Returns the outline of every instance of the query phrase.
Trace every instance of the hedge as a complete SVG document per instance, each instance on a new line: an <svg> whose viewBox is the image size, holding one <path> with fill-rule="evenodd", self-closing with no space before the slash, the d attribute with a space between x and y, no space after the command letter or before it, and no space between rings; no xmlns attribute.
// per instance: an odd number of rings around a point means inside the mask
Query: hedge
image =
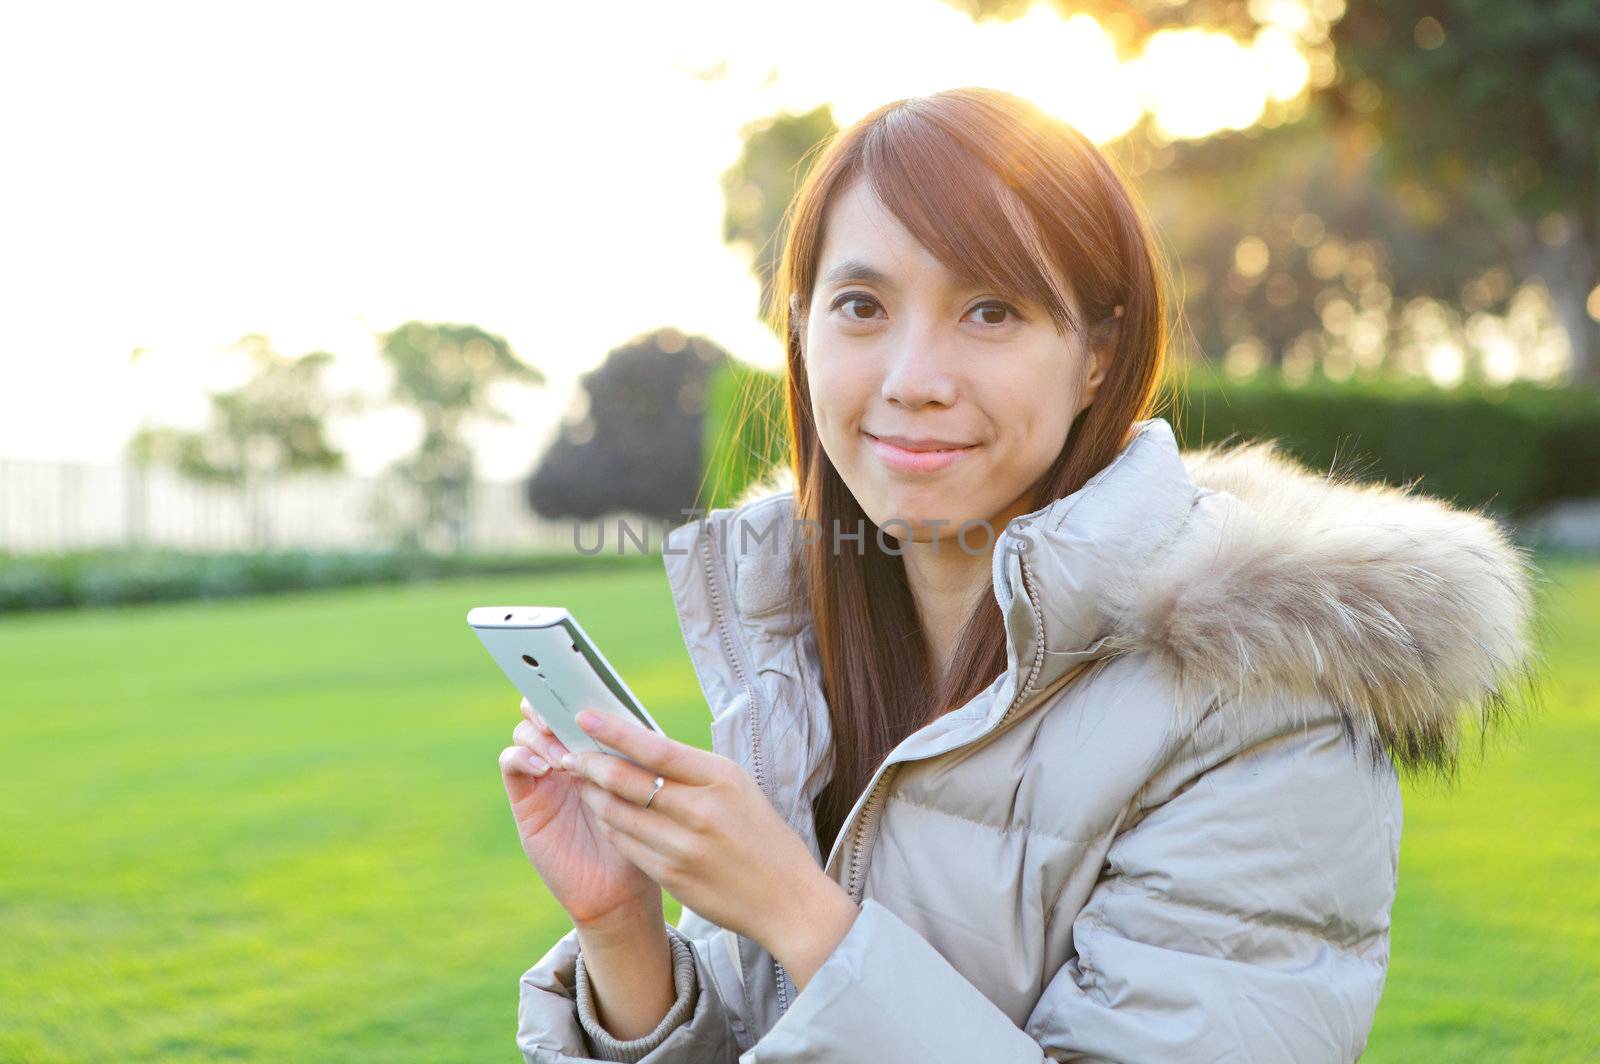
<svg viewBox="0 0 1600 1064"><path fill-rule="evenodd" d="M0 554L0 612L30 609L215 598L346 585L415 581L476 574L521 574L644 564L660 566L660 559L640 552L587 555L554 552L513 554L448 554L419 551L288 551L207 553L166 549L105 549L46 554Z"/></svg>

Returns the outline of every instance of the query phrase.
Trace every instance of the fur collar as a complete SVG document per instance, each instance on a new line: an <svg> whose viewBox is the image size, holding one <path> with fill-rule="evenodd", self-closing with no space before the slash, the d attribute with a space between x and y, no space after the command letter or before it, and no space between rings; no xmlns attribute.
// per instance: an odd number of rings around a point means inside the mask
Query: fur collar
<svg viewBox="0 0 1600 1064"><path fill-rule="evenodd" d="M1265 684L1331 697L1357 731L1380 738L1396 761L1408 767L1450 767L1463 721L1485 723L1538 696L1540 665L1533 646L1535 570L1529 552L1514 544L1490 516L1412 493L1415 487L1359 482L1345 473L1314 473L1265 440L1185 452L1183 461L1195 484L1238 500L1228 520L1179 539L1123 591L1114 644L1128 650L1150 652L1166 662L1186 688L1238 691Z"/></svg>

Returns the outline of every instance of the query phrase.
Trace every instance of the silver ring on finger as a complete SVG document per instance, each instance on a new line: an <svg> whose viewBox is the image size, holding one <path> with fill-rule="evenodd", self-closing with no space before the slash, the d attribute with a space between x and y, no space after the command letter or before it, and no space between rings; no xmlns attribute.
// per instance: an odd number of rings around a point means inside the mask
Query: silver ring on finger
<svg viewBox="0 0 1600 1064"><path fill-rule="evenodd" d="M654 788L642 804L641 808L648 808L658 792L661 790L665 782L664 777L658 775L654 781Z"/></svg>

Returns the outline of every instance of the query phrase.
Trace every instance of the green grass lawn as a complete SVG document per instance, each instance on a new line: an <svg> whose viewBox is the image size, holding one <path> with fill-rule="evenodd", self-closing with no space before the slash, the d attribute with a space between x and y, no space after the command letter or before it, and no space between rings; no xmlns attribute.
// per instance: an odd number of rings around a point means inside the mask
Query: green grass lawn
<svg viewBox="0 0 1600 1064"><path fill-rule="evenodd" d="M635 568L567 577L504 577L199 603L15 616L0 622L0 1061L514 1061L517 977L567 926L517 846L495 761L518 718L517 697L464 624L465 610L480 603L568 603L672 733L706 745L707 720L657 559ZM1465 770L1456 789L1410 789L1389 983L1367 1059L1572 1061L1600 1056L1600 783L1600 567L1552 566L1555 682L1544 715Z"/></svg>

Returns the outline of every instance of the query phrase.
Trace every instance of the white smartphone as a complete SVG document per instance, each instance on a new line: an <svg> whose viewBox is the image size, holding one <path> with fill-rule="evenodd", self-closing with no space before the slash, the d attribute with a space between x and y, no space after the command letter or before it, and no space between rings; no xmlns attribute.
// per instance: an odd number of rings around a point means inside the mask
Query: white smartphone
<svg viewBox="0 0 1600 1064"><path fill-rule="evenodd" d="M576 714L585 708L665 734L566 608L546 606L482 606L469 609L467 621L506 676L529 701L557 737L572 753L599 750L631 761L628 757L589 736L576 724Z"/></svg>

